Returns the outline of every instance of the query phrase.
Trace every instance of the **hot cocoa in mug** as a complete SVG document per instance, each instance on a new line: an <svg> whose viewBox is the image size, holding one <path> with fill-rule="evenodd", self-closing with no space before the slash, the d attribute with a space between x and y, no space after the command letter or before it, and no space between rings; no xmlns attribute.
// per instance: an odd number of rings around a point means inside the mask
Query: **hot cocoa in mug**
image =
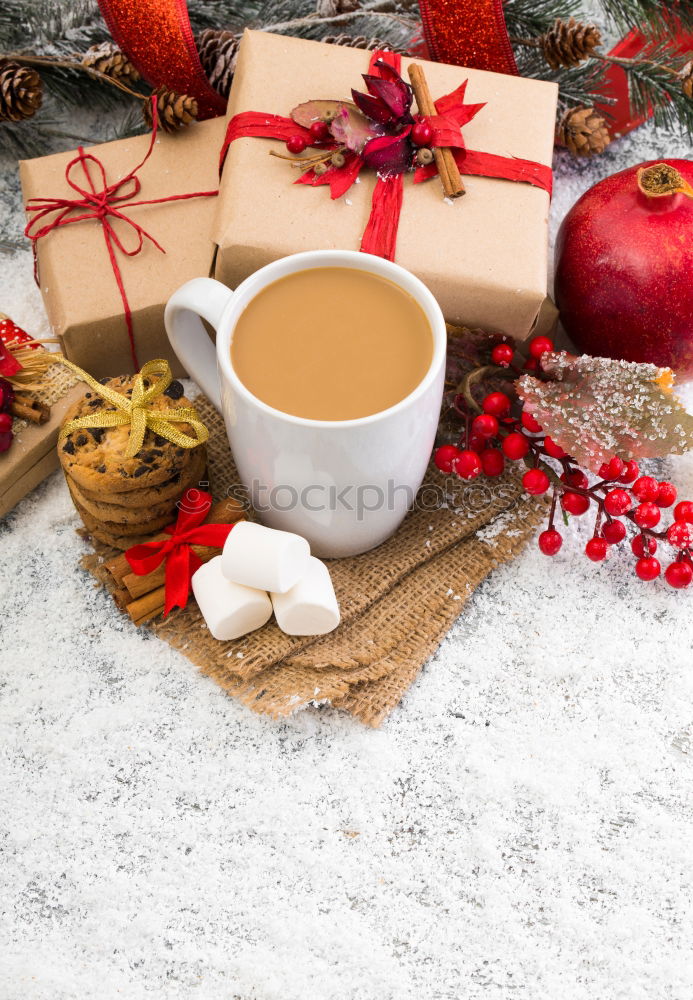
<svg viewBox="0 0 693 1000"><path fill-rule="evenodd" d="M357 554L380 544L396 530L421 485L435 438L443 390L446 340L445 322L434 297L418 278L393 263L371 255L348 251L312 251L277 260L256 272L233 291L211 278L191 280L173 295L166 309L166 331L181 362L222 413L240 479L261 521L272 527L293 531L308 538L313 554L330 558ZM216 329L216 349L202 326L201 316Z"/></svg>

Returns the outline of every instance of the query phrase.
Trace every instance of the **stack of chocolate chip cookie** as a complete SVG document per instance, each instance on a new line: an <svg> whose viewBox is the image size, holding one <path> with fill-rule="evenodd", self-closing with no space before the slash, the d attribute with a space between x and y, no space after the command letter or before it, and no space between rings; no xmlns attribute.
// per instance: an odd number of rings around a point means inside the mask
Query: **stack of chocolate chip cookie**
<svg viewBox="0 0 693 1000"><path fill-rule="evenodd" d="M143 444L135 457L125 458L130 432L130 425L109 428L87 427L74 430L61 440L58 446L60 460L72 498L86 528L93 537L113 547L123 550L144 541L177 519L177 502L186 488L206 482L206 447L183 448L147 429ZM94 391L87 391L84 396L66 415L66 421L116 409ZM183 395L182 383L173 381L162 395L151 402L152 409L164 411L193 406ZM127 396L132 394L133 376L124 376L105 381L105 385ZM184 433L190 433L190 426L183 422L175 424Z"/></svg>

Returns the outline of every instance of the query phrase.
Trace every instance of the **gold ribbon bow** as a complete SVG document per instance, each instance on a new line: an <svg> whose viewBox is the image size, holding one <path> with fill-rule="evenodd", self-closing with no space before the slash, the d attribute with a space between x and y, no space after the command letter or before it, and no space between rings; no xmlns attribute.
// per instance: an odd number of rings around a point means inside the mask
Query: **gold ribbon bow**
<svg viewBox="0 0 693 1000"><path fill-rule="evenodd" d="M173 376L168 362L162 359L153 360L145 364L135 377L131 397L127 397L110 387L103 385L83 370L61 357L61 363L65 365L102 398L116 407L115 411L100 412L73 419L62 426L60 433L61 440L75 430L93 428L107 428L130 425L131 429L127 448L123 456L127 458L136 456L142 446L147 429L179 446L189 450L208 440L209 431L199 418L195 409L190 407L170 410L155 410L150 407L153 400L162 395L171 383ZM174 427L174 423L189 423L197 436L191 436ZM145 387L145 379L156 379L151 386Z"/></svg>

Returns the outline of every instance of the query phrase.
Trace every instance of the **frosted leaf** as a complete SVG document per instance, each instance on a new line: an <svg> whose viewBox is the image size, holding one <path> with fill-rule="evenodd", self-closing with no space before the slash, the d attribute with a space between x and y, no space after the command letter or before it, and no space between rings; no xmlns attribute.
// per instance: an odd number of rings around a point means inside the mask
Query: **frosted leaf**
<svg viewBox="0 0 693 1000"><path fill-rule="evenodd" d="M300 104L293 108L290 114L293 121L308 129L313 122L322 120L330 123L339 115L343 108L354 107L348 102L337 100L312 100Z"/></svg>
<svg viewBox="0 0 693 1000"><path fill-rule="evenodd" d="M583 467L597 474L602 463L617 455L624 459L654 458L683 453L693 447L693 417L688 415L672 391L674 376L670 369L646 364L586 356L576 357L563 352L544 355L541 363L543 371L552 381L543 381L525 374L516 383L517 392L525 407L541 425L545 432Z"/></svg>
<svg viewBox="0 0 693 1000"><path fill-rule="evenodd" d="M330 125L330 131L336 141L357 153L361 153L366 143L377 134L371 122L353 105L343 103Z"/></svg>

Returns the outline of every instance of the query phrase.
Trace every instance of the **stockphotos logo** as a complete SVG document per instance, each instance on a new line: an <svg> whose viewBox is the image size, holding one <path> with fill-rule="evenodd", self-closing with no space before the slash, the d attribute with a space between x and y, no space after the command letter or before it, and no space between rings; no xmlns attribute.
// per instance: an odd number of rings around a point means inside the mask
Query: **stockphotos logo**
<svg viewBox="0 0 693 1000"><path fill-rule="evenodd" d="M311 483L299 489L289 484L278 484L270 487L254 479L249 487L239 484L230 488L226 495L247 511L254 509L258 514L284 513L296 510L305 510L318 515L345 511L356 514L357 521L363 521L373 512L402 510L410 508L431 512L443 509L479 514L499 500L512 499L515 491L507 484L492 482L461 484L460 480L450 478L441 483L425 482L416 494L408 487L389 479L385 486L374 484L350 485L339 489L334 485Z"/></svg>

